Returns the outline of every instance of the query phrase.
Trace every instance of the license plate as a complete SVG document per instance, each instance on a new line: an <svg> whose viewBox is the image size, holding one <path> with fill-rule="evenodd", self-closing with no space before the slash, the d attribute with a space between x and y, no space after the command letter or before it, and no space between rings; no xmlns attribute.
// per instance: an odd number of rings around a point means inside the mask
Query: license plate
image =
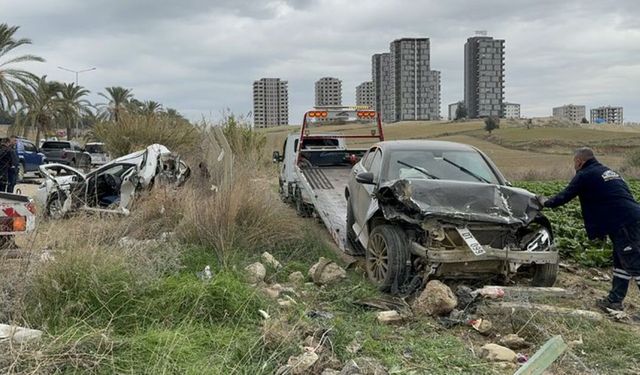
<svg viewBox="0 0 640 375"><path fill-rule="evenodd" d="M476 239L468 228L456 228L459 234L473 253L477 256L483 255L487 252L480 243Z"/></svg>

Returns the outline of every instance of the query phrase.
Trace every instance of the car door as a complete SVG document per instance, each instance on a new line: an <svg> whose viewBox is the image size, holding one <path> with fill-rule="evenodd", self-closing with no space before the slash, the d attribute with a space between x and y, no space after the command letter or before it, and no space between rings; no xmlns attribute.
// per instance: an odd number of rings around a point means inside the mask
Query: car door
<svg viewBox="0 0 640 375"><path fill-rule="evenodd" d="M26 141L21 141L23 146L24 163L25 171L29 172L36 171L41 163L41 157L38 153L37 149L33 143Z"/></svg>
<svg viewBox="0 0 640 375"><path fill-rule="evenodd" d="M360 173L365 172L373 172L375 184L366 184L356 183L356 193L354 205L354 215L357 223L362 226L366 219L369 211L374 199L372 195L376 188L378 183L382 164L382 153L380 149L376 147L369 150L368 157L362 165L363 169Z"/></svg>

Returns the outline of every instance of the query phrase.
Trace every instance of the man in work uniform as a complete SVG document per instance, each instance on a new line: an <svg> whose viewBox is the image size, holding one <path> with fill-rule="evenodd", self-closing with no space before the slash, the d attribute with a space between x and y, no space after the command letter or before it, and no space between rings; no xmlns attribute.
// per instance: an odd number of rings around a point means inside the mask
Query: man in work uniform
<svg viewBox="0 0 640 375"><path fill-rule="evenodd" d="M609 236L613 244L613 275L612 288L607 297L597 301L597 305L605 311L609 309L621 311L623 308L622 303L626 295L630 281L634 281L640 288L640 204L634 199L629 188L620 175L599 162L595 157L593 151L588 148L582 148L575 151L574 160L575 176L564 190L555 196L547 200L540 198L545 208L554 208L566 204L577 196L580 201L586 231L590 240L599 239Z"/></svg>

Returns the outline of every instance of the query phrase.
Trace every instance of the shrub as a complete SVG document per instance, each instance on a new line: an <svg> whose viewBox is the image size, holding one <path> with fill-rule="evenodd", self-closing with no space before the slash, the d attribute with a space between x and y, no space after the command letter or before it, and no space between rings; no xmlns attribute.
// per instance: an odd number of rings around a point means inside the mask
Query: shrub
<svg viewBox="0 0 640 375"><path fill-rule="evenodd" d="M165 145L172 151L181 154L192 152L197 145L200 138L199 129L183 119L162 114L145 115L125 112L121 114L119 122L109 121L102 122L94 126L90 137L100 141L105 142L105 146L112 156L117 157L141 150L152 144L157 143Z"/></svg>
<svg viewBox="0 0 640 375"><path fill-rule="evenodd" d="M490 135L493 130L494 130L499 128L500 122L500 118L494 116L490 116L485 119L485 129Z"/></svg>

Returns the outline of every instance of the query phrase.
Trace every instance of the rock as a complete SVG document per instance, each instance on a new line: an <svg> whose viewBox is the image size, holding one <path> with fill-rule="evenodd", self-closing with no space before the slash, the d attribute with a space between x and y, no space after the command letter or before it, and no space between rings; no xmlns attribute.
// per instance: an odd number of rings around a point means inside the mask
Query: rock
<svg viewBox="0 0 640 375"><path fill-rule="evenodd" d="M341 372L339 370L329 369L324 369L321 374L322 375L340 375Z"/></svg>
<svg viewBox="0 0 640 375"><path fill-rule="evenodd" d="M257 284L264 281L266 274L266 270L263 264L259 262L255 262L245 268L247 280L252 284Z"/></svg>
<svg viewBox="0 0 640 375"><path fill-rule="evenodd" d="M362 349L363 334L360 331L356 331L354 335L355 336L353 340L346 346L345 350L349 353L354 354L358 352Z"/></svg>
<svg viewBox="0 0 640 375"><path fill-rule="evenodd" d="M295 302L291 301L293 300L283 299L278 299L277 302L279 306L284 307L290 307L295 305Z"/></svg>
<svg viewBox="0 0 640 375"><path fill-rule="evenodd" d="M26 328L17 326L4 324L0 324L0 341L3 341L5 339L11 339L15 343L20 344L25 343L29 341L38 339L42 336L43 332L39 330Z"/></svg>
<svg viewBox="0 0 640 375"><path fill-rule="evenodd" d="M457 305L457 298L448 286L437 280L433 280L428 282L425 289L415 301L412 307L415 314L423 314L435 316L445 315L451 312Z"/></svg>
<svg viewBox="0 0 640 375"><path fill-rule="evenodd" d="M304 282L305 278L302 272L298 271L295 271L290 274L288 278L289 282L293 283L294 284L301 284Z"/></svg>
<svg viewBox="0 0 640 375"><path fill-rule="evenodd" d="M282 264L274 257L270 253L265 251L261 256L262 261L267 265L273 267L274 269L278 269L282 268Z"/></svg>
<svg viewBox="0 0 640 375"><path fill-rule="evenodd" d="M385 324L390 324L399 322L403 320L402 316L396 311L394 310L391 310L387 311L382 311L377 314L377 318L378 322Z"/></svg>
<svg viewBox="0 0 640 375"><path fill-rule="evenodd" d="M293 356L289 358L287 365L290 369L290 374L305 374L309 373L312 366L318 361L319 357L315 352L311 351L306 351L299 356Z"/></svg>
<svg viewBox="0 0 640 375"><path fill-rule="evenodd" d="M283 290L281 285L279 284L272 284L274 285L268 287L264 287L261 289L264 294L273 299L277 299L281 294Z"/></svg>
<svg viewBox="0 0 640 375"><path fill-rule="evenodd" d="M263 317L263 319L267 320L271 317L270 316L266 311L260 309L259 311L258 309L258 313Z"/></svg>
<svg viewBox="0 0 640 375"><path fill-rule="evenodd" d="M346 271L341 267L334 262L328 259L321 257L318 262L311 267L309 271L309 275L315 284L322 285L331 284L339 281L346 278Z"/></svg>
<svg viewBox="0 0 640 375"><path fill-rule="evenodd" d="M367 357L360 357L354 359L347 362L341 371L339 375L388 375L387 369L377 360L373 358Z"/></svg>
<svg viewBox="0 0 640 375"><path fill-rule="evenodd" d="M503 337L499 340L500 345L502 345L508 348L515 350L527 348L531 346L531 344L527 342L516 334L510 334Z"/></svg>
<svg viewBox="0 0 640 375"><path fill-rule="evenodd" d="M517 359L517 354L510 349L500 345L491 343L485 345L480 348L479 357L487 359L490 361L501 362L509 362L514 363Z"/></svg>
<svg viewBox="0 0 640 375"><path fill-rule="evenodd" d="M470 323L473 328L480 333L484 335L488 335L492 329L493 327L491 322L487 319L479 318L480 319L471 320Z"/></svg>

